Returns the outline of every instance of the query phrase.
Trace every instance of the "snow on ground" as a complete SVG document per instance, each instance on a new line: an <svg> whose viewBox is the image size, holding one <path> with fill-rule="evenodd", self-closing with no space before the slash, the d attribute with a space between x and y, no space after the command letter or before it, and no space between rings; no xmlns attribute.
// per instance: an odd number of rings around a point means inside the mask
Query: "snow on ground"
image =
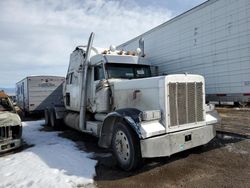
<svg viewBox="0 0 250 188"><path fill-rule="evenodd" d="M247 155L248 153L249 152L242 149L236 147L234 143L230 143L232 144L228 144L226 147L226 149L230 152L239 153L240 154Z"/></svg>
<svg viewBox="0 0 250 188"><path fill-rule="evenodd" d="M47 187L45 188L54 187L78 187L93 183L93 177L95 174L95 169L96 161L87 157L90 155L77 149L75 143L67 139L58 137L58 132L49 132L39 131L44 121L32 121L28 122L23 122L23 138L26 143L35 145L18 153L0 157L0 187Z"/></svg>

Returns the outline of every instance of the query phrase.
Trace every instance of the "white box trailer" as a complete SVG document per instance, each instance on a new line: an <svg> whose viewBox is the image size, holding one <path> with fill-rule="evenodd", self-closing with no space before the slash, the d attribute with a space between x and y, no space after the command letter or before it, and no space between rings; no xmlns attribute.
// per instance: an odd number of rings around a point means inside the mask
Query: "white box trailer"
<svg viewBox="0 0 250 188"><path fill-rule="evenodd" d="M23 112L27 114L32 113L37 113L42 112L44 111L46 107L51 107L54 105L58 105L63 104L63 98L62 93L63 83L65 79L64 77L56 76L28 76L22 80L17 83L16 84L16 100L17 104L23 111Z"/></svg>
<svg viewBox="0 0 250 188"><path fill-rule="evenodd" d="M206 87L207 101L222 101L245 102L250 102L250 0L210 0L178 16L139 36L118 46L119 49L129 50L133 50L139 47L144 48L145 57L143 59L146 63L150 63L159 67L159 73L162 74L190 73L203 75L206 80Z"/></svg>

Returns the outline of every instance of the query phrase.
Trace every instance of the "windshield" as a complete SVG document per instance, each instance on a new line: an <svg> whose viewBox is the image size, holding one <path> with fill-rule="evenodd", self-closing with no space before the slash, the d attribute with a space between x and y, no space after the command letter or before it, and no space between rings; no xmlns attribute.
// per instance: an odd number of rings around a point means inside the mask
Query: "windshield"
<svg viewBox="0 0 250 188"><path fill-rule="evenodd" d="M123 64L111 63L107 63L105 68L106 68L108 78L120 78L131 79L142 78L151 77L151 73L150 66L146 65L130 64Z"/></svg>
<svg viewBox="0 0 250 188"><path fill-rule="evenodd" d="M13 111L12 105L11 104L8 99L9 98L0 98L0 111Z"/></svg>

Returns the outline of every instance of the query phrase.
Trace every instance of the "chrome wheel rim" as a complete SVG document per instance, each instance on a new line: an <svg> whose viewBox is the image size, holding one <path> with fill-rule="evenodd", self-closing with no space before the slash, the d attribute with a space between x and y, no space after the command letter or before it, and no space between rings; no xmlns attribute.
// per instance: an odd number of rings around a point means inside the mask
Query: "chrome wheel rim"
<svg viewBox="0 0 250 188"><path fill-rule="evenodd" d="M130 154L130 148L128 139L126 135L123 131L120 130L116 133L115 138L115 145L117 153L118 156L121 161L126 162L129 160Z"/></svg>

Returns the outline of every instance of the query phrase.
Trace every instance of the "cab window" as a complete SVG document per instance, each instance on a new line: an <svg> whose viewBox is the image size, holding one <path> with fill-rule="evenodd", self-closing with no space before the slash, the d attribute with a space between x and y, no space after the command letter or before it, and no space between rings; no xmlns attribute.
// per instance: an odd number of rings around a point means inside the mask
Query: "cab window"
<svg viewBox="0 0 250 188"><path fill-rule="evenodd" d="M0 111L13 111L13 109L10 102L8 98L0 98Z"/></svg>
<svg viewBox="0 0 250 188"><path fill-rule="evenodd" d="M103 65L101 64L99 65L94 67L94 78L95 82L96 80L100 80L105 79Z"/></svg>
<svg viewBox="0 0 250 188"><path fill-rule="evenodd" d="M72 84L73 75L73 71L72 73L69 73L66 77L66 83L68 84Z"/></svg>

